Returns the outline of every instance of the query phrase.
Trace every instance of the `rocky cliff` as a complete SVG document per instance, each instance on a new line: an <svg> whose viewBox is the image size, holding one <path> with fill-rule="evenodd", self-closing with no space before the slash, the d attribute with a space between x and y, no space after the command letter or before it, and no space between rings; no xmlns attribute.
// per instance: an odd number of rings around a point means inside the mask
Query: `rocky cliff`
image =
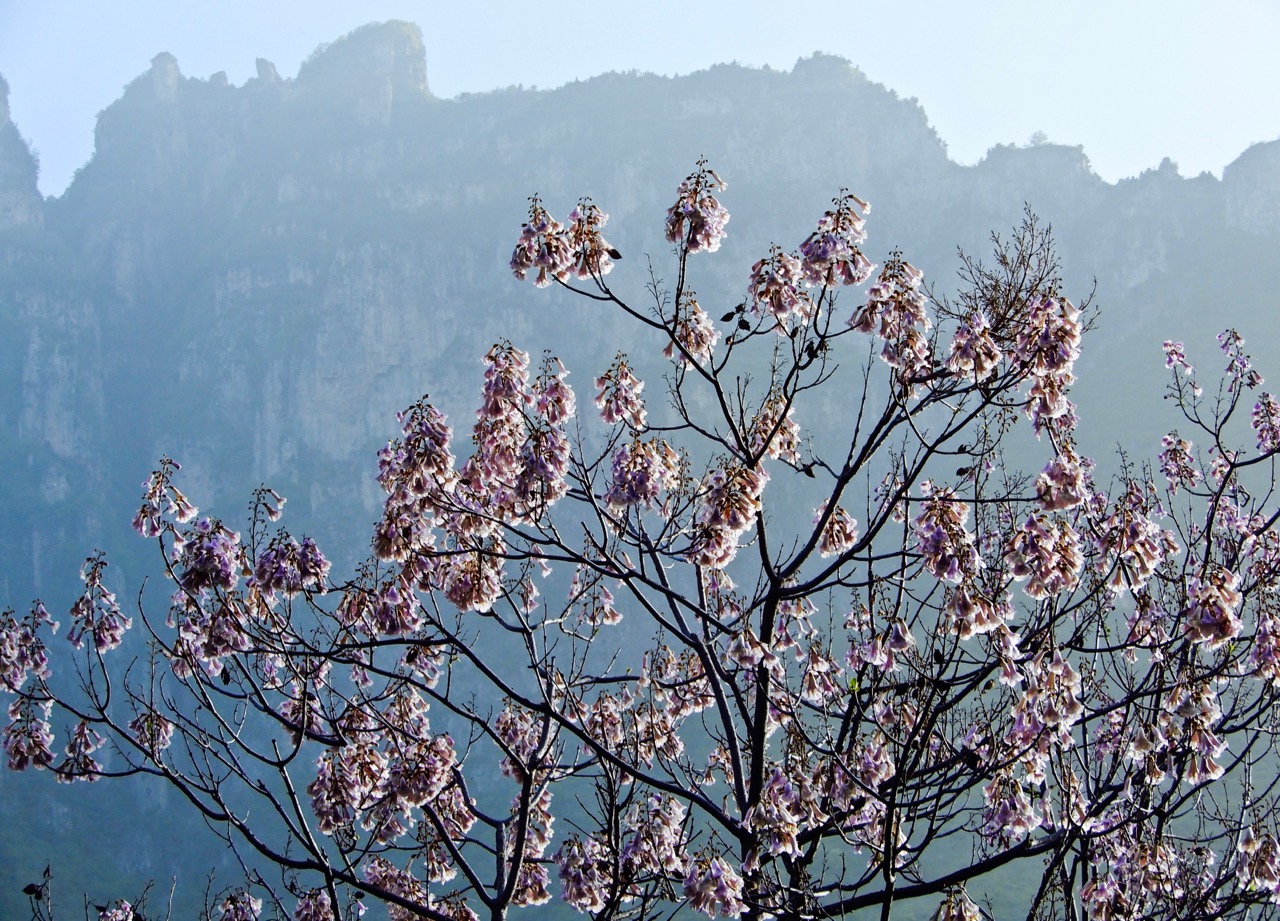
<svg viewBox="0 0 1280 921"><path fill-rule="evenodd" d="M189 486L208 503L238 506L247 489L264 478L293 496L293 511L333 538L374 503L371 454L393 428L393 413L427 388L461 414L469 411L472 363L494 339L505 336L534 351L553 346L584 381L619 344L612 318L516 285L503 266L531 192L561 213L586 194L611 213L611 237L630 256L614 279L637 297L646 283L645 253L662 269L661 217L675 184L702 155L732 182L725 199L734 216L726 253L699 266L698 289L709 302L737 303L747 266L774 240L793 247L842 186L874 202L869 250L878 258L899 245L944 292L952 284L957 246L982 254L989 233L1016 225L1025 203L1055 228L1072 295L1095 289L1105 312L1089 353L1108 373L1095 392L1159 375L1158 343L1168 336L1206 344L1224 319L1224 284L1233 321L1263 342L1277 333L1269 306L1277 273L1267 255L1280 229L1280 142L1255 145L1218 179L1180 176L1171 162L1112 185L1092 173L1084 150L1049 144L996 147L973 168L954 164L919 106L870 81L845 60L817 54L786 72L722 66L677 79L615 73L545 92L516 89L443 101L429 94L421 32L404 22L368 26L317 51L290 80L265 61L243 86L184 77L174 57L162 53L98 119L95 154L61 198L42 202L35 190L35 162L0 106L0 230L6 241L0 299L5 365L3 416L7 489L5 529L2 590L9 604L66 576L39 523L64 512L85 529L79 547L111 541L136 484L162 451L185 460ZM580 332L571 342L551 331L552 319Z"/></svg>

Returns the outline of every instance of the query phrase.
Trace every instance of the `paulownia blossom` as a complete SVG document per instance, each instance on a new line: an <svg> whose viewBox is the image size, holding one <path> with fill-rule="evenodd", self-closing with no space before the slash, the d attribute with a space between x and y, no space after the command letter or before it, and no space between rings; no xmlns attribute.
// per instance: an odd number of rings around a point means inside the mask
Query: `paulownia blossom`
<svg viewBox="0 0 1280 921"><path fill-rule="evenodd" d="M601 230L608 220L608 216L588 199L583 199L568 217L569 224L566 234L573 253L573 273L579 280L599 279L613 270L613 260L618 252L601 236Z"/></svg>
<svg viewBox="0 0 1280 921"><path fill-rule="evenodd" d="M594 381L598 391L594 402L606 424L613 425L622 421L634 430L641 431L645 428L646 411L643 399L640 395L644 388L644 383L633 374L626 356L619 352L610 368Z"/></svg>
<svg viewBox="0 0 1280 921"><path fill-rule="evenodd" d="M1159 527L1147 514L1149 508L1145 492L1141 485L1131 481L1124 496L1114 504L1112 512L1095 525L1095 543L1103 554L1102 561L1109 567L1108 586L1114 593L1126 589L1136 592L1144 586L1164 559L1177 553L1178 546L1172 533Z"/></svg>
<svg viewBox="0 0 1280 921"><path fill-rule="evenodd" d="M781 335L786 334L793 317L801 326L812 320L816 307L803 286L801 259L783 252L778 246L773 246L768 257L759 260L752 266L748 289L748 304L753 315L771 315L776 324L776 330Z"/></svg>
<svg viewBox="0 0 1280 921"><path fill-rule="evenodd" d="M914 523L918 551L923 558L925 568L940 580L957 583L977 573L984 565L977 548L973 534L966 527L970 508L968 504L956 498L954 492L945 487L935 487L926 481L921 487L925 495L922 511Z"/></svg>
<svg viewBox="0 0 1280 921"><path fill-rule="evenodd" d="M753 457L767 456L795 465L801 462L799 450L799 427L792 418L793 410L780 392L774 390L764 402L759 411L752 420L749 436L749 448Z"/></svg>
<svg viewBox="0 0 1280 921"><path fill-rule="evenodd" d="M663 494L669 492L679 484L681 465L679 457L669 443L659 438L641 439L638 435L630 441L623 441L614 452L611 465L611 481L604 498L613 510L619 511L632 506L652 508Z"/></svg>
<svg viewBox="0 0 1280 921"><path fill-rule="evenodd" d="M1051 518L1038 511L1030 514L1022 526L1010 539L1005 548L1005 559L1015 580L1026 582L1024 589L1029 597L1039 600L1071 590L1076 586L1084 562L1079 536L1069 522L1060 518Z"/></svg>
<svg viewBox="0 0 1280 921"><path fill-rule="evenodd" d="M981 311L972 311L959 326L952 340L946 366L950 371L965 379L981 382L995 373L1003 355L992 336L988 320Z"/></svg>
<svg viewBox="0 0 1280 921"><path fill-rule="evenodd" d="M704 479L700 489L700 499L695 531L688 558L699 565L715 569L725 568L738 551L738 538L755 524L757 515L762 507L760 497L769 478L762 469L731 464L725 467L713 469Z"/></svg>
<svg viewBox="0 0 1280 921"><path fill-rule="evenodd" d="M829 500L824 500L815 513L813 520L814 524L825 522L822 527L818 548L821 556L825 558L838 555L850 549L856 544L858 536L857 523L843 508L837 505L828 516Z"/></svg>
<svg viewBox="0 0 1280 921"><path fill-rule="evenodd" d="M684 365L690 361L703 365L711 360L713 350L720 338L720 334L709 317L699 305L692 292L684 292L673 326L673 337L664 350L663 355Z"/></svg>
<svg viewBox="0 0 1280 921"><path fill-rule="evenodd" d="M1205 644L1207 649L1215 649L1237 635L1243 627L1237 612L1241 601L1236 574L1220 566L1214 566L1204 577L1192 576L1188 584L1188 605L1182 616L1186 634L1192 642Z"/></svg>
<svg viewBox="0 0 1280 921"><path fill-rule="evenodd" d="M1251 412L1251 423L1256 436L1258 451L1269 454L1280 450L1280 403L1269 393L1261 393Z"/></svg>
<svg viewBox="0 0 1280 921"><path fill-rule="evenodd" d="M923 379L933 369L933 346L927 334L933 325L927 310L928 300L920 289L923 273L895 252L885 264L876 283L869 289L867 304L849 319L849 326L862 332L876 335L885 342L880 354L883 361L898 371L901 390L907 395L916 393Z"/></svg>
<svg viewBox="0 0 1280 921"><path fill-rule="evenodd" d="M1060 434L1067 434L1075 428L1075 408L1065 395L1074 381L1073 366L1079 355L1082 330L1079 311L1068 299L1057 297L1043 297L1032 304L1022 326L1018 329L1013 357L1031 380L1025 411L1037 433L1049 428Z"/></svg>
<svg viewBox="0 0 1280 921"><path fill-rule="evenodd" d="M1065 511L1080 505L1090 497L1088 470L1092 467L1092 462L1087 459L1081 460L1070 445L1066 445L1063 449L1043 470L1036 480L1035 490L1042 509L1046 511Z"/></svg>
<svg viewBox="0 0 1280 921"><path fill-rule="evenodd" d="M1173 494L1181 488L1195 489L1201 478L1201 473L1192 453L1192 443L1180 437L1177 432L1171 432L1161 438L1162 449L1159 455L1159 466L1167 481L1169 489Z"/></svg>
<svg viewBox="0 0 1280 921"><path fill-rule="evenodd" d="M524 280L529 271L536 269L534 282L537 287L546 287L554 281L567 282L574 271L578 255L575 251L574 244L561 223L552 218L542 205L541 200L535 195L530 201L529 218L522 228L520 238L510 260L510 266L517 279Z"/></svg>
<svg viewBox="0 0 1280 921"><path fill-rule="evenodd" d="M691 908L713 918L722 915L728 917L739 917L744 910L742 877L720 855L702 856L690 860L684 877L683 890Z"/></svg>
<svg viewBox="0 0 1280 921"><path fill-rule="evenodd" d="M833 200L833 208L824 213L815 230L801 245L799 251L805 280L812 285L828 286L861 284L869 277L874 267L858 247L866 240L865 217L871 210L871 205L853 195L845 192Z"/></svg>
<svg viewBox="0 0 1280 921"><path fill-rule="evenodd" d="M700 160L697 169L682 182L677 192L677 202L668 209L666 223L666 240L685 248L688 253L717 251L725 234L724 228L729 219L729 214L715 197L714 192L723 191L727 186L714 171L708 168L705 160Z"/></svg>

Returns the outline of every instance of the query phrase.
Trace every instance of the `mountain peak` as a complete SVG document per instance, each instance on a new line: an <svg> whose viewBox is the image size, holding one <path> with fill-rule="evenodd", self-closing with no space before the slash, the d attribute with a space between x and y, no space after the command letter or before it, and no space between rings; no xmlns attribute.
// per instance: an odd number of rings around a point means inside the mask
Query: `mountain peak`
<svg viewBox="0 0 1280 921"><path fill-rule="evenodd" d="M332 43L320 46L301 66L297 79L298 89L327 92L355 84L386 83L395 91L416 91L428 96L425 46L420 28L416 24L395 20L362 26Z"/></svg>

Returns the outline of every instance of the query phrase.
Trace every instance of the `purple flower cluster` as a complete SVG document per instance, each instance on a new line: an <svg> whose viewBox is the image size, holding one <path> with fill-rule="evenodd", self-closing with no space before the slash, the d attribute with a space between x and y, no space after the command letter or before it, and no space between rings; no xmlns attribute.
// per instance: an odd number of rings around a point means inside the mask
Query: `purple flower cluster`
<svg viewBox="0 0 1280 921"><path fill-rule="evenodd" d="M895 253L886 263L876 283L869 289L867 303L850 318L848 325L858 331L876 335L884 341L880 358L899 372L903 389L908 394L914 392L918 381L931 372L933 365L932 345L927 334L933 325L927 311L928 300L920 288L922 280L921 271L901 258L901 253Z"/></svg>
<svg viewBox="0 0 1280 921"><path fill-rule="evenodd" d="M175 536L173 555L178 571L177 582L185 592L195 594L206 590L229 591L237 584L241 570L245 568L239 533L230 530L219 522L206 517L198 520L190 529Z"/></svg>
<svg viewBox="0 0 1280 921"><path fill-rule="evenodd" d="M1251 412L1251 424L1256 437L1258 450L1266 454L1271 454L1280 449L1280 403L1269 392L1260 394Z"/></svg>
<svg viewBox="0 0 1280 921"><path fill-rule="evenodd" d="M1107 584L1112 591L1117 593L1125 589L1136 592L1144 586L1164 559L1176 554L1178 548L1172 533L1159 527L1148 515L1150 511L1142 485L1131 481L1124 497L1115 503L1110 513L1096 523L1094 529L1096 546L1102 553L1102 563L1110 568Z"/></svg>
<svg viewBox="0 0 1280 921"><path fill-rule="evenodd" d="M10 770L21 771L29 767L48 768L55 758L52 750L53 736L49 721L53 700L36 702L24 697L17 697L8 706L9 724L4 728L3 745L7 758L7 765Z"/></svg>
<svg viewBox="0 0 1280 921"><path fill-rule="evenodd" d="M564 842L554 856L564 901L580 912L591 913L601 911L606 905L613 886L613 863L605 847L594 838L589 836L584 839L573 834Z"/></svg>
<svg viewBox="0 0 1280 921"><path fill-rule="evenodd" d="M529 219L522 227L521 234L509 264L517 280L524 280L530 271L536 269L534 284L538 287L546 287L554 281L567 282L574 268L575 254L572 243L562 224L551 217L542 205L539 197L535 196L530 201Z"/></svg>
<svg viewBox="0 0 1280 921"><path fill-rule="evenodd" d="M781 392L775 390L770 394L752 420L748 441L749 449L753 457L767 456L798 466L802 462L799 451L800 433L799 427L792 418L793 407L788 404Z"/></svg>
<svg viewBox="0 0 1280 921"><path fill-rule="evenodd" d="M673 327L673 338L664 350L664 356L684 365L691 361L702 364L710 361L714 347L720 339L720 334L709 317L701 308L691 292L684 292Z"/></svg>
<svg viewBox="0 0 1280 921"><path fill-rule="evenodd" d="M683 892L691 908L713 918L722 915L729 917L739 917L745 909L743 898L743 880L740 874L719 855L704 856L689 859L683 883Z"/></svg>
<svg viewBox="0 0 1280 921"><path fill-rule="evenodd" d="M581 280L598 279L611 272L617 251L602 237L601 230L608 220L608 216L588 199L584 199L568 216L569 224L567 235L572 254L572 269L574 276Z"/></svg>
<svg viewBox="0 0 1280 921"><path fill-rule="evenodd" d="M611 465L611 481L604 497L610 508L616 512L631 506L651 508L662 494L675 488L680 481L681 459L665 440L657 438L643 440L637 435L631 442L622 442L614 452Z"/></svg>
<svg viewBox="0 0 1280 921"><path fill-rule="evenodd" d="M18 620L11 609L0 613L0 680L6 689L13 693L19 692L30 675L42 682L50 677L47 648L39 635L41 624L49 624L52 632L57 630L58 624L52 620L43 604L37 601L26 618Z"/></svg>
<svg viewBox="0 0 1280 921"><path fill-rule="evenodd" d="M815 511L813 521L815 525L823 522L818 547L820 555L825 558L842 554L854 546L858 538L857 522L841 507L837 505L828 516L829 500L824 500Z"/></svg>
<svg viewBox="0 0 1280 921"><path fill-rule="evenodd" d="M91 728L85 720L80 720L71 734L65 748L66 758L53 768L58 782L69 783L79 780L93 782L100 778L102 765L91 755L107 741Z"/></svg>
<svg viewBox="0 0 1280 921"><path fill-rule="evenodd" d="M739 536L752 527L762 506L760 498L768 478L762 469L731 465L710 471L700 486L700 500L693 543L686 557L696 564L713 569L724 569L737 553Z"/></svg>
<svg viewBox="0 0 1280 921"><path fill-rule="evenodd" d="M825 212L813 233L801 244L799 251L805 280L812 285L828 286L861 284L869 277L874 268L858 246L866 240L865 217L871 210L870 204L847 192L833 201L833 208Z"/></svg>
<svg viewBox="0 0 1280 921"><path fill-rule="evenodd" d="M122 614L114 594L106 588L102 581L103 573L107 564L101 556L97 555L87 559L81 571L80 577L85 583L85 591L72 606L70 613L72 625L66 637L76 649L80 648L86 635L92 636L96 652L102 653L112 650L122 642L124 634L132 625L132 620Z"/></svg>
<svg viewBox="0 0 1280 921"><path fill-rule="evenodd" d="M1033 511L1019 530L1010 537L1005 547L1004 556L1014 580L1026 580L1025 591L1030 598L1041 600L1071 590L1077 585L1084 561L1079 536L1069 522L1059 518L1051 519L1041 511Z"/></svg>
<svg viewBox="0 0 1280 921"><path fill-rule="evenodd" d="M1045 297L1032 304L1025 322L1018 331L1013 358L1031 381L1025 410L1037 433L1047 428L1064 435L1073 430L1076 422L1074 406L1065 395L1074 381L1073 367L1079 355L1082 330L1078 309L1066 298Z"/></svg>
<svg viewBox="0 0 1280 921"><path fill-rule="evenodd" d="M1228 358L1228 364L1224 372L1227 379L1227 391L1240 392L1244 387L1255 388L1263 383L1262 375L1252 366L1251 357L1244 352L1245 340L1235 329L1228 329L1217 335L1221 350Z"/></svg>
<svg viewBox="0 0 1280 921"><path fill-rule="evenodd" d="M1035 488L1040 507L1046 511L1064 511L1082 504L1090 497L1088 470L1092 465L1087 459L1081 460L1070 445L1065 445L1062 450L1043 470L1035 482Z"/></svg>
<svg viewBox="0 0 1280 921"><path fill-rule="evenodd" d="M282 535L276 539L259 555L252 579L252 584L269 599L274 600L277 592L287 595L293 595L303 591L323 590L331 565L311 538L304 538L300 545L292 536Z"/></svg>
<svg viewBox="0 0 1280 921"><path fill-rule="evenodd" d="M1170 492L1176 494L1179 488L1194 489L1201 479L1201 472L1192 453L1192 443L1179 437L1178 432L1171 432L1161 438L1162 449L1159 455L1159 466L1162 473L1166 478Z"/></svg>
<svg viewBox="0 0 1280 921"><path fill-rule="evenodd" d="M699 160L696 170L681 183L677 191L677 201L668 209L665 228L666 239L691 254L702 251L711 252L717 251L725 234L725 226L729 220L729 214L715 197L714 192L723 191L727 186L714 171L708 168L705 160Z"/></svg>
<svg viewBox="0 0 1280 921"><path fill-rule="evenodd" d="M1215 566L1202 576L1192 576L1187 583L1188 604L1182 614L1184 630L1189 640L1194 643L1204 643L1207 649L1218 648L1241 632L1242 623L1237 613L1241 603L1241 595L1238 589L1239 580L1236 574L1220 566Z"/></svg>
<svg viewBox="0 0 1280 921"><path fill-rule="evenodd" d="M144 537L151 538L159 536L170 525L163 518L170 516L179 523L186 523L196 516L197 510L171 482L172 474L180 469L180 465L167 457L163 457L158 468L142 484L145 491L142 503L132 522L133 529Z"/></svg>
<svg viewBox="0 0 1280 921"><path fill-rule="evenodd" d="M594 402L606 424L611 425L624 422L635 431L643 430L646 422L646 409L641 395L645 383L633 375L625 354L619 353L608 370L594 381L598 392Z"/></svg>
<svg viewBox="0 0 1280 921"><path fill-rule="evenodd" d="M981 311L972 311L958 327L953 337L946 366L951 372L965 379L980 382L995 373L1003 354L992 337L988 320Z"/></svg>
<svg viewBox="0 0 1280 921"><path fill-rule="evenodd" d="M802 326L813 319L816 306L805 290L801 262L798 257L783 252L776 246L772 246L769 256L756 262L752 267L748 288L748 301L752 313L758 316L771 315L776 323L776 329L779 334L786 334L793 316Z"/></svg>
<svg viewBox="0 0 1280 921"><path fill-rule="evenodd" d="M968 503L958 500L949 488L935 488L927 481L921 485L926 497L921 513L914 522L917 548L922 557L925 569L941 580L958 583L976 574L984 565L977 548L974 536L966 527L970 509Z"/></svg>

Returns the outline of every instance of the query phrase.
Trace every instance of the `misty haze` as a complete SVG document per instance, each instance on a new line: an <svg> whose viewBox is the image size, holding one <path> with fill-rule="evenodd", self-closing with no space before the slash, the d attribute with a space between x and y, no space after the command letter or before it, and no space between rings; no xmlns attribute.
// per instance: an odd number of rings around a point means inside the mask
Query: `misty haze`
<svg viewBox="0 0 1280 921"><path fill-rule="evenodd" d="M373 917L664 916L971 918L1273 917L1280 878L1273 739L1280 675L1275 469L1280 413L1267 391L1280 376L1280 140L1254 143L1217 176L1183 175L1171 160L1113 184L1093 173L1086 150L1035 136L959 166L920 107L838 57L816 53L784 71L726 64L678 78L614 72L563 86L434 97L419 27L387 21L319 47L292 78L264 59L244 84L189 77L163 52L98 116L94 153L61 196L44 198L0 79L0 488L0 660L12 704L0 790L0 916L81 917L164 918L175 878L173 918L357 918L357 893ZM47 701L53 745L38 738ZM31 613L37 597L60 628Z"/></svg>

